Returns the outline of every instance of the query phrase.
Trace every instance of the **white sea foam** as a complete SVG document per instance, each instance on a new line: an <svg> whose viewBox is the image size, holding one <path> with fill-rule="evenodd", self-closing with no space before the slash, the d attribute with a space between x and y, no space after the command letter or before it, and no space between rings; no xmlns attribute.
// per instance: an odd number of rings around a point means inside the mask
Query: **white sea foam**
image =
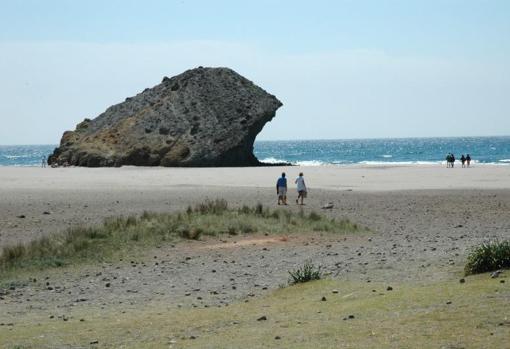
<svg viewBox="0 0 510 349"><path fill-rule="evenodd" d="M387 154L381 156L384 158L391 158L394 156Z"/></svg>
<svg viewBox="0 0 510 349"><path fill-rule="evenodd" d="M376 166L395 166L416 165L439 165L445 163L440 161L433 162L435 161L392 161L394 162L386 161L362 161L357 164Z"/></svg>
<svg viewBox="0 0 510 349"><path fill-rule="evenodd" d="M289 163L285 160L277 159L273 157L268 157L270 158L267 158L260 160L262 163L272 164L287 163Z"/></svg>
<svg viewBox="0 0 510 349"><path fill-rule="evenodd" d="M274 158L275 157L268 157L270 158L265 158L261 160L259 160L263 163L270 164L291 163L292 165L303 166L320 166L325 165L327 164L321 161L315 160L291 162L287 160Z"/></svg>
<svg viewBox="0 0 510 349"><path fill-rule="evenodd" d="M326 165L324 162L316 160L311 160L309 161L299 161L292 164L294 164L300 166L321 166Z"/></svg>
<svg viewBox="0 0 510 349"><path fill-rule="evenodd" d="M332 165L352 165L353 163L352 161L340 160L336 160L331 162Z"/></svg>
<svg viewBox="0 0 510 349"><path fill-rule="evenodd" d="M442 165L446 166L446 161L372 161L370 160L353 163L345 160L337 160L329 162L326 162L318 160L306 160L293 162L283 159L279 159L272 157L260 160L263 163L271 164L288 163L298 166L350 166L355 165L378 166L433 166ZM510 166L510 159L503 159L498 162L482 163L475 160L471 160L471 166ZM460 161L456 161L456 166L461 166Z"/></svg>
<svg viewBox="0 0 510 349"><path fill-rule="evenodd" d="M31 156L29 155L3 155L3 157L4 157L11 160L23 158L28 158Z"/></svg>

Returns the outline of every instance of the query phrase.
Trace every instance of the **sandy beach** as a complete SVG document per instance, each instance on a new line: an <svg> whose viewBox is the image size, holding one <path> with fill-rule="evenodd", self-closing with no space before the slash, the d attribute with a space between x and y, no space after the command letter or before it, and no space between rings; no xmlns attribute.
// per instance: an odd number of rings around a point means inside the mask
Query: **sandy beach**
<svg viewBox="0 0 510 349"><path fill-rule="evenodd" d="M486 240L508 238L510 230L510 167L498 166L447 169L438 167L334 167L244 168L107 168L97 169L75 168L44 169L36 168L0 168L0 246L14 244L64 230L68 226L100 223L105 217L141 213L145 210L160 212L180 210L206 199L225 198L231 206L261 204L276 208L274 182L283 169L291 178L303 171L310 190L304 212L317 211L334 218L346 218L369 229L368 233L339 236L310 233L292 236L284 240L259 233L247 236L206 238L199 241L186 241L147 252L147 258L88 266L62 273L45 272L38 279L3 296L4 321L22 324L34 317L58 316L78 319L80 312L101 308L116 312L162 302L167 307L201 307L222 306L259 297L275 290L287 279L289 270L309 259L323 266L325 272L335 280L391 285L403 283L427 284L455 279L461 275L466 256L470 248ZM291 184L288 210L296 210L294 189ZM321 210L322 205L329 202L335 204L332 210ZM113 287L105 288L104 283L112 283Z"/></svg>

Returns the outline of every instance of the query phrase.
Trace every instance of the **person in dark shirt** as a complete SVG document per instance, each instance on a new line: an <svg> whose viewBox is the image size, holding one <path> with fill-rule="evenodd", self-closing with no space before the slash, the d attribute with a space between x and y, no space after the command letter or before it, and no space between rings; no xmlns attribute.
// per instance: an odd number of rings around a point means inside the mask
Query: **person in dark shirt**
<svg viewBox="0 0 510 349"><path fill-rule="evenodd" d="M287 191L287 183L286 174L282 173L281 177L277 180L276 187L277 194L278 198L278 205L283 204L283 205L287 205L287 195L286 197Z"/></svg>
<svg viewBox="0 0 510 349"><path fill-rule="evenodd" d="M467 153L466 159L467 163L467 167L470 167L471 158L469 153L468 155Z"/></svg>
<svg viewBox="0 0 510 349"><path fill-rule="evenodd" d="M466 158L463 153L461 157L462 168L466 168L465 167Z"/></svg>

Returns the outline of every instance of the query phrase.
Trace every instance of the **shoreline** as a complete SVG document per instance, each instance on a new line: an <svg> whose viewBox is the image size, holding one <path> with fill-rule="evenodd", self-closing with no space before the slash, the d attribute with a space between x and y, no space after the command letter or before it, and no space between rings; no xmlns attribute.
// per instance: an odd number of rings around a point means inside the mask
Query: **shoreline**
<svg viewBox="0 0 510 349"><path fill-rule="evenodd" d="M323 167L346 168L359 168L382 167L438 167L436 168L446 167L446 161L423 161L409 162L403 161L399 162L369 161L365 161L357 163L326 163L316 160L305 160L294 163L290 162L274 162L276 163L260 161L262 165L241 167L178 167L150 166L133 166L129 165L118 167L95 167L98 168L138 168L142 169L159 168L167 169L176 168L201 169L202 168L255 168L294 167ZM510 159L504 161L487 163L474 161L469 168L482 167L497 167L506 166L510 167ZM0 165L0 169L5 168L41 168L40 164ZM92 167L68 166L67 168L94 168ZM455 167L462 167L460 162L456 162Z"/></svg>

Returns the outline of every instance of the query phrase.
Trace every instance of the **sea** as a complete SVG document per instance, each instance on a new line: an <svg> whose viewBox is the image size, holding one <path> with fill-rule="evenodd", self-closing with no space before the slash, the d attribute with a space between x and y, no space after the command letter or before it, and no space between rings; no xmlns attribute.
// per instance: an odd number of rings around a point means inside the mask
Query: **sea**
<svg viewBox="0 0 510 349"><path fill-rule="evenodd" d="M332 165L336 166L361 165L428 165L444 163L446 154L453 153L459 160L462 154L471 156L474 165L493 165L510 166L510 136L498 137L413 138L379 139L310 140L255 141L254 152L258 159L269 164L285 162L305 166ZM0 145L0 166L40 166L42 158L52 153L56 145L20 145L12 146Z"/></svg>

